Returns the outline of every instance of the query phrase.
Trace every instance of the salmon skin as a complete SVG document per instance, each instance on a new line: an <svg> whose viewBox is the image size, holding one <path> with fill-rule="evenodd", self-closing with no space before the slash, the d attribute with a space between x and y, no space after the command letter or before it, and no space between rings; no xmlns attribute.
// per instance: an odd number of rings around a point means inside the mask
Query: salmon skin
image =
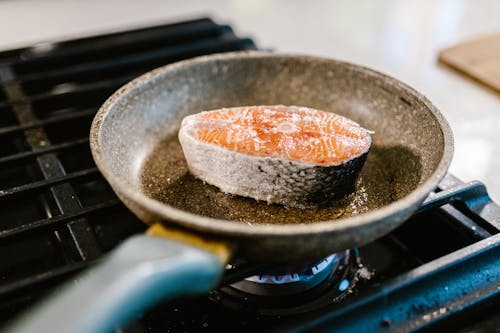
<svg viewBox="0 0 500 333"><path fill-rule="evenodd" d="M336 114L304 107L275 105L225 108L211 111L204 111L184 118L179 131L179 139L190 171L193 175L225 192L292 207L307 208L326 205L352 192L371 145L371 133L352 120Z"/></svg>

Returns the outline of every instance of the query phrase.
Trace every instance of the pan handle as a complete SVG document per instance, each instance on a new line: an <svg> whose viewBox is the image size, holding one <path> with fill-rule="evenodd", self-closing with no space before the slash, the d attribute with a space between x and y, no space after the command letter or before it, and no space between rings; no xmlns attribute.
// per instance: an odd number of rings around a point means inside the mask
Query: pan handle
<svg viewBox="0 0 500 333"><path fill-rule="evenodd" d="M156 237L151 235L172 237L171 233L159 225L153 225L147 235L135 236L127 240L115 250L101 263L84 274L75 281L70 282L29 313L15 322L8 332L43 332L86 333L109 332L124 324L151 306L163 300L182 295L202 294L217 286L230 253L229 247L222 243L209 242L198 239L198 244L190 245L175 240Z"/></svg>

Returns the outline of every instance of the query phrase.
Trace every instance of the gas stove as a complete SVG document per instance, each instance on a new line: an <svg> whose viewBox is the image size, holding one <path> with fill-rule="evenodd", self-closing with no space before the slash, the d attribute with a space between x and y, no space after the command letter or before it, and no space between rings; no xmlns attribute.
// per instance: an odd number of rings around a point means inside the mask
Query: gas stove
<svg viewBox="0 0 500 333"><path fill-rule="evenodd" d="M4 324L75 274L99 261L102 256L130 235L144 231L146 227L121 204L95 167L88 148L88 133L92 117L106 97L129 80L150 69L190 57L217 52L256 49L252 39L236 37L230 26L218 24L207 18L57 43L46 43L0 53L0 244L0 315ZM464 183L449 174L409 221L386 236L360 248L346 250L312 262L281 266L270 263L233 262L228 265L220 287L206 295L167 302L157 306L118 332L176 332L231 329L254 331L318 331L335 330L352 332L395 331L451 331L462 332L499 330L500 282L500 207L489 198L484 184L477 182Z"/></svg>

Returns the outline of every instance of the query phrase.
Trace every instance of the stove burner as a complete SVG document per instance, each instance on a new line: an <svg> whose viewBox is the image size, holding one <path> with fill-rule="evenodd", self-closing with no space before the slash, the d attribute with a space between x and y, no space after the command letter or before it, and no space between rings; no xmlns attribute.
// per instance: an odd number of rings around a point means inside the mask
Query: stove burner
<svg viewBox="0 0 500 333"><path fill-rule="evenodd" d="M336 253L325 258L309 267L299 267L295 273L255 275L233 284L230 286L236 289L250 294L275 296L290 295L304 292L317 286L326 280L336 268L343 257L345 257L345 253Z"/></svg>
<svg viewBox="0 0 500 333"><path fill-rule="evenodd" d="M249 277L211 292L210 299L235 310L253 315L276 316L291 315L311 311L339 301L352 291L361 275L360 271L368 271L360 264L357 250L348 250L343 252L335 253L313 264L279 267L269 272Z"/></svg>

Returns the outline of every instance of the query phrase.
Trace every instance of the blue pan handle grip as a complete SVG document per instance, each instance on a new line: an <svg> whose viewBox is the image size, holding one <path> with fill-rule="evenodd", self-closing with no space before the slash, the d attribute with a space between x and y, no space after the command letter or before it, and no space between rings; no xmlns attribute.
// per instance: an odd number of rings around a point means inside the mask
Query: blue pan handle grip
<svg viewBox="0 0 500 333"><path fill-rule="evenodd" d="M19 318L7 332L47 332L82 333L113 332L115 328L125 324L145 310L160 301L182 295L189 295L205 293L216 286L224 270L225 260L214 252L168 239L139 234L129 239L112 252L110 256L96 267L85 273L75 281L71 281L47 300L23 317Z"/></svg>

